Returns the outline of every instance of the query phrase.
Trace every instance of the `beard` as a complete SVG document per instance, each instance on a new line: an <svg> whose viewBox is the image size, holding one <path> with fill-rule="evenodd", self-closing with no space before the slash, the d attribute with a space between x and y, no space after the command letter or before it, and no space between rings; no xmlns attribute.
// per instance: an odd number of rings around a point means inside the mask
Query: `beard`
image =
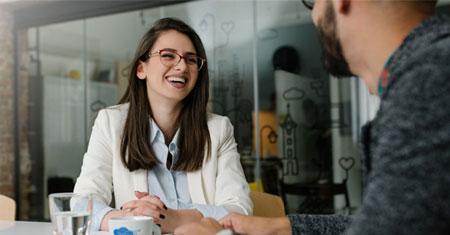
<svg viewBox="0 0 450 235"><path fill-rule="evenodd" d="M327 1L326 11L324 19L320 19L318 22L318 28L317 26L320 41L322 49L322 61L323 65L327 72L336 77L340 78L345 77L349 77L354 76L350 69L347 61L343 55L343 52L340 40L337 38L336 27L336 20L332 5L332 3Z"/></svg>

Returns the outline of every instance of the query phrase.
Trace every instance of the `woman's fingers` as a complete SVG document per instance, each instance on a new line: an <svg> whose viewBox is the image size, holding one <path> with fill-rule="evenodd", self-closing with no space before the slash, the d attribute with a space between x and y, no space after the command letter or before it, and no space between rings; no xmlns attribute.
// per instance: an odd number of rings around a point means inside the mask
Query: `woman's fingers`
<svg viewBox="0 0 450 235"><path fill-rule="evenodd" d="M135 192L136 197L140 200L142 200L146 201L155 205L162 210L167 210L167 208L163 202L161 201L159 197L154 195L149 195L148 193L136 191Z"/></svg>
<svg viewBox="0 0 450 235"><path fill-rule="evenodd" d="M152 216L150 212L150 215L149 213L145 213L136 211L131 211L127 212L124 216L148 216L154 218L154 222L155 224L159 224L163 221L162 220L155 216Z"/></svg>
<svg viewBox="0 0 450 235"><path fill-rule="evenodd" d="M140 199L145 196L149 195L149 194L145 192L135 191L135 196L139 199Z"/></svg>
<svg viewBox="0 0 450 235"><path fill-rule="evenodd" d="M127 202L120 208L123 210L129 210L134 209L140 207L147 207L151 209L156 210L158 209L161 210L158 206L148 201L139 199L140 200L135 200Z"/></svg>
<svg viewBox="0 0 450 235"><path fill-rule="evenodd" d="M144 207L138 207L140 208L136 208L130 211L129 213L133 213L131 214L141 216L146 216L153 217L154 219L155 224L160 223L162 219L163 220L165 219L165 215L161 213L162 212L156 210L152 210L148 208Z"/></svg>
<svg viewBox="0 0 450 235"><path fill-rule="evenodd" d="M166 213L168 209L162 201L156 196L143 192L135 191L135 196L139 199L137 200L129 201L122 205L121 210L127 210L127 215L132 216L149 216L154 218L155 224L163 224L166 217L165 213Z"/></svg>

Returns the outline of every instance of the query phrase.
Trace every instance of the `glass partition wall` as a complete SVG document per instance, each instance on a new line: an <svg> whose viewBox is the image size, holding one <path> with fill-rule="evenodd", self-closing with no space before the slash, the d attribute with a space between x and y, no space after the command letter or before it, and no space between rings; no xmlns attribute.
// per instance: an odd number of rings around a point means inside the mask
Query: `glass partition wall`
<svg viewBox="0 0 450 235"><path fill-rule="evenodd" d="M361 82L356 78L338 80L329 76L322 67L320 59L321 51L317 33L311 19L311 12L302 6L300 1L193 1L174 5L144 9L40 26L26 29L21 32L21 67L28 71L28 76L20 78L28 83L27 95L21 98L29 113L19 120L28 124L28 135L21 137L27 139L29 148L21 153L22 164L30 163L21 169L29 180L29 185L22 192L28 200L21 203L29 209L20 215L21 220L47 220L47 195L52 192L71 191L81 168L83 156L88 144L91 129L97 110L116 104L127 86L128 67L140 38L151 27L155 20L164 17L177 17L192 26L203 40L207 53L207 60L210 76L210 111L222 115L228 116L232 122L244 172L252 190L265 192L281 196L284 201L287 213L350 213L360 205L361 197L360 163L357 146L359 127L372 116L377 105L367 108L366 103L354 102L362 97L370 97Z"/></svg>

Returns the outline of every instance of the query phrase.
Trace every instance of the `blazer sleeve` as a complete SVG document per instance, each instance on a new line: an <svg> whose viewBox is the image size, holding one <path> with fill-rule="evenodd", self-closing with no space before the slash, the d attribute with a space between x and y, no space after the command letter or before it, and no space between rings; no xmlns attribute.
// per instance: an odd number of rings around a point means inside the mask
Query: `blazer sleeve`
<svg viewBox="0 0 450 235"><path fill-rule="evenodd" d="M245 177L240 161L240 156L237 150L237 144L234 138L233 127L230 121L227 117L224 117L224 121L222 121L221 130L221 135L222 139L220 141L221 144L218 149L218 161L216 181L215 205L223 206L230 212L235 212L243 214L252 215L253 213L253 205L250 198L250 189Z"/></svg>
<svg viewBox="0 0 450 235"><path fill-rule="evenodd" d="M101 110L98 114L94 125L92 131L87 151L84 156L81 172L76 182L74 189L74 193L89 193L93 194L95 199L99 200L107 205L109 205L112 199L112 193L113 189L112 180L112 152L111 143L113 143L111 136L110 121L106 110Z"/></svg>
<svg viewBox="0 0 450 235"><path fill-rule="evenodd" d="M449 196L450 188L450 121L450 85L448 76L450 68L443 73L439 63L425 65L420 61L421 67L414 64L408 64L408 71L387 91L383 106L383 113L378 115L376 126L372 126L371 144L370 149L372 161L370 165L372 169L368 175L366 190L364 192L363 203L351 224L346 234L350 235L365 234L392 234L401 235L424 234L449 234L450 204ZM414 62L430 57L422 56Z"/></svg>

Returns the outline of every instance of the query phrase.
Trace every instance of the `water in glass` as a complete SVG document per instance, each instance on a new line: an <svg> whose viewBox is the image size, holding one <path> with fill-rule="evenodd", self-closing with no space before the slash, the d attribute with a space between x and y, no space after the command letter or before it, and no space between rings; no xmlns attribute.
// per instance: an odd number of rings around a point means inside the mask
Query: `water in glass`
<svg viewBox="0 0 450 235"><path fill-rule="evenodd" d="M58 212L53 215L53 219L55 224L54 235L87 235L89 230L90 223L90 219L91 215L87 212L72 212L68 211L66 212Z"/></svg>

